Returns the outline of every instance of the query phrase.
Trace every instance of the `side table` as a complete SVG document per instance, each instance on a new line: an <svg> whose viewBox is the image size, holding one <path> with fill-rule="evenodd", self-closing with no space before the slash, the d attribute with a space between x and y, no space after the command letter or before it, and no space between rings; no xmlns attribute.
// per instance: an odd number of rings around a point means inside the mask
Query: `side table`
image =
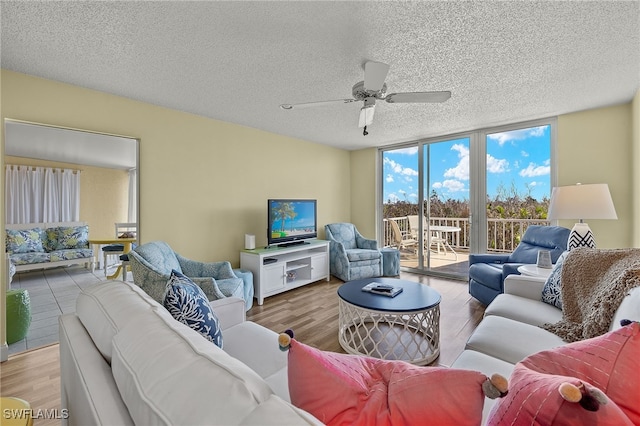
<svg viewBox="0 0 640 426"><path fill-rule="evenodd" d="M545 279L549 277L553 269L551 268L540 268L535 265L537 264L527 264L521 266L517 269L522 275L540 277Z"/></svg>

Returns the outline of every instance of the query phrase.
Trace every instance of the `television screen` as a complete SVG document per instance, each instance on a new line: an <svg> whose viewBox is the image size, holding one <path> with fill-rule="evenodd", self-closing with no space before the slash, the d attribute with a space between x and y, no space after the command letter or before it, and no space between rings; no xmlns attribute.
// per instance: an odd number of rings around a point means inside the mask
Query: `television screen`
<svg viewBox="0 0 640 426"><path fill-rule="evenodd" d="M269 219L268 228L268 245L286 245L286 243L303 243L305 239L317 238L316 200L274 199L268 200L268 215Z"/></svg>

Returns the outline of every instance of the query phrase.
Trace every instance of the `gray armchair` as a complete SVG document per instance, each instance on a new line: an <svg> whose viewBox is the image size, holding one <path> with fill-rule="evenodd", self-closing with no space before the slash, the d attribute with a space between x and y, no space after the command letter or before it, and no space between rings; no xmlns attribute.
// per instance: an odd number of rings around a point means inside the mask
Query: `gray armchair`
<svg viewBox="0 0 640 426"><path fill-rule="evenodd" d="M133 276L134 283L140 287L155 300L161 304L166 286L172 270L179 271L189 278L202 288L206 296L211 300L221 299L227 297L238 297L244 299L246 311L252 306L253 298L253 276L251 272L242 270L233 270L229 262L225 261L208 263L190 260L174 252L166 242L156 241L140 245L128 253L129 261Z"/></svg>
<svg viewBox="0 0 640 426"><path fill-rule="evenodd" d="M498 254L470 254L469 259L469 294L487 306L499 294L504 292L504 279L511 274L519 274L517 268L523 264L536 264L538 251L543 250L550 250L552 262L555 263L561 254L567 250L567 243L570 230L566 228L557 226L549 226L531 225L526 230L519 244L512 253Z"/></svg>
<svg viewBox="0 0 640 426"><path fill-rule="evenodd" d="M353 224L349 223L335 223L325 225L325 230L326 238L330 243L330 268L331 274L344 281L348 281L372 277L378 277L382 275L382 256L375 240L367 239L361 235Z"/></svg>

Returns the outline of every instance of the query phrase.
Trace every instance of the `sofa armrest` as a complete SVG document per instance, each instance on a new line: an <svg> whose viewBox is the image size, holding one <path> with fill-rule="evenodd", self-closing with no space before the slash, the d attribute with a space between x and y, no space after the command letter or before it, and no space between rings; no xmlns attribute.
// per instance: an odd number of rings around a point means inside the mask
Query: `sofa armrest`
<svg viewBox="0 0 640 426"><path fill-rule="evenodd" d="M537 277L520 275L508 275L504 281L504 293L518 296L534 300L541 300L542 292L546 279L541 277Z"/></svg>
<svg viewBox="0 0 640 426"><path fill-rule="evenodd" d="M235 297L227 297L222 299L213 300L209 302L220 322L220 326L222 330L226 329L243 322L246 320L245 313L245 302L243 299Z"/></svg>

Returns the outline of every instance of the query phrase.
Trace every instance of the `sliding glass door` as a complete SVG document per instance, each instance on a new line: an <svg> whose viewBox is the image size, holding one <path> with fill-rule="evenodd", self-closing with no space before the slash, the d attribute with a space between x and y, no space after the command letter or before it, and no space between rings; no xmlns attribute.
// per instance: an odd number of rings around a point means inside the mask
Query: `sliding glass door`
<svg viewBox="0 0 640 426"><path fill-rule="evenodd" d="M546 214L552 186L555 182L552 163L554 120L547 120L494 129L487 129L453 137L418 141L398 147L381 149L382 203L382 242L384 246L398 248L401 253L401 265L404 269L455 278L467 279L469 254L484 252L509 252L514 249L527 226L534 224L547 225Z"/></svg>

